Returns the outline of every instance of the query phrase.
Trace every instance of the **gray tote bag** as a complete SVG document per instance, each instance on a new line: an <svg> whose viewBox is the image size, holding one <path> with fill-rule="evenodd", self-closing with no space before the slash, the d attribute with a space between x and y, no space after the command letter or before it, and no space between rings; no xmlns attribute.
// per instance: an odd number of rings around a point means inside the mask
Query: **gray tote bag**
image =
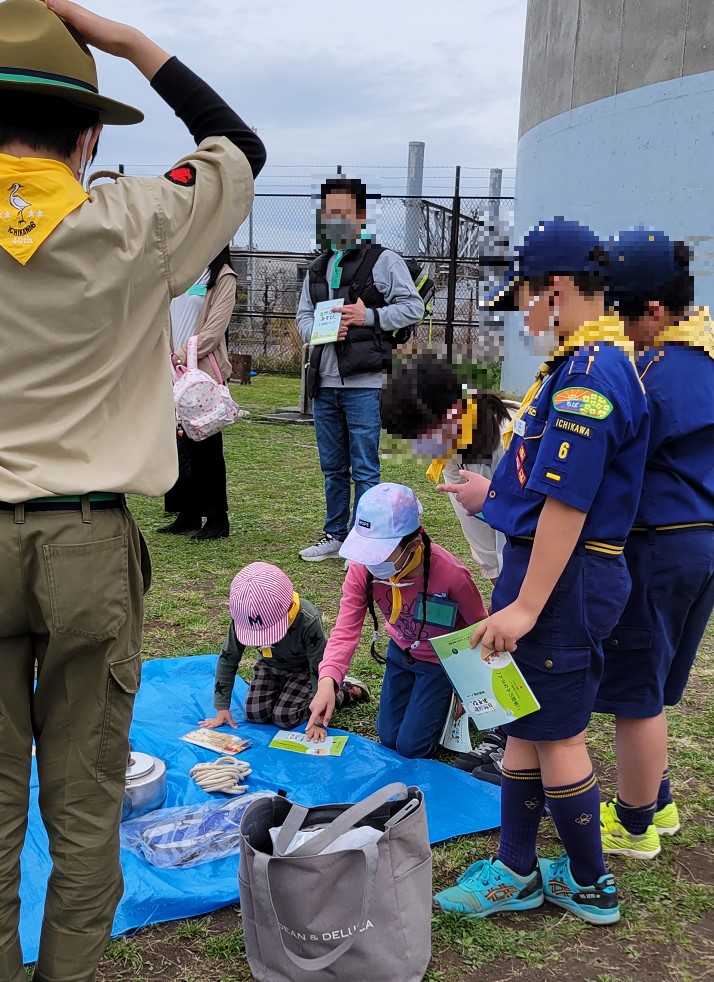
<svg viewBox="0 0 714 982"><path fill-rule="evenodd" d="M431 955L432 861L422 791L392 783L355 805L339 804L305 808L278 796L257 801L248 808L242 820L239 879L246 954L254 979L262 982L421 982ZM338 837L364 827L377 830L376 841L341 850ZM317 825L324 830L285 855L297 832ZM270 828L281 829L274 847L269 832ZM338 851L319 854L332 844Z"/></svg>

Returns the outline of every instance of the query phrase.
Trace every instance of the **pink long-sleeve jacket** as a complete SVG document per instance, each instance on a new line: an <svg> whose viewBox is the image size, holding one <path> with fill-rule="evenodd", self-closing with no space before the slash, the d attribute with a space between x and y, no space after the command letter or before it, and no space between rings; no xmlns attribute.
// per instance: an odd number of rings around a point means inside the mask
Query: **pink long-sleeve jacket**
<svg viewBox="0 0 714 982"><path fill-rule="evenodd" d="M423 575L419 574L410 585L401 586L402 608L395 624L388 623L392 610L392 588L376 581L373 585L374 602L384 616L388 634L402 650L408 650L415 659L439 663L437 658L428 642L428 638L437 637L476 623L486 617L486 611L480 594L467 568L448 551L432 542L428 597L441 596L458 604L457 618L453 629L426 624L419 645L414 648L410 647L416 642L421 624L422 609L418 599L423 590ZM343 594L336 623L330 634L319 672L320 678L330 677L339 685L343 681L360 640L364 621L368 611L367 600L367 567L351 562L343 586Z"/></svg>

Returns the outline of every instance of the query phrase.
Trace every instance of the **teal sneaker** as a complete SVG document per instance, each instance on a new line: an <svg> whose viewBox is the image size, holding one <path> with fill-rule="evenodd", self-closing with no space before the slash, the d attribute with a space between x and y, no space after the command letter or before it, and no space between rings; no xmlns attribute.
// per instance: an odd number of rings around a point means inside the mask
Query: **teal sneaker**
<svg viewBox="0 0 714 982"><path fill-rule="evenodd" d="M544 899L541 871L538 865L533 873L523 876L518 875L497 859L493 857L473 864L458 879L456 885L438 893L434 898L434 909L447 912L463 914L475 918L483 918L500 911L519 911L533 909L542 906Z"/></svg>
<svg viewBox="0 0 714 982"><path fill-rule="evenodd" d="M556 860L541 859L540 864L545 900L570 912L586 922L597 925L605 925L617 922L620 918L620 913L617 888L612 874L604 874L593 886L582 886L575 881L571 871L569 857L565 854Z"/></svg>

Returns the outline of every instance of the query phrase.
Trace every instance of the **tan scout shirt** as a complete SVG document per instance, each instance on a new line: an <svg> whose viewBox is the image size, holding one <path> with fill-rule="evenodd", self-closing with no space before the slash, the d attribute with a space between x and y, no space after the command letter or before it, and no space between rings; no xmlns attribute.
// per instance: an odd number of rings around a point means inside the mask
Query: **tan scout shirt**
<svg viewBox="0 0 714 982"><path fill-rule="evenodd" d="M161 495L173 485L178 473L170 368L170 300L186 291L231 238L249 213L253 198L253 177L246 156L225 137L210 137L178 164L195 167L195 185L186 188L163 178L125 178L93 188L87 201L66 218L24 267L0 249L0 501L17 502L41 496L78 494L99 491Z"/></svg>

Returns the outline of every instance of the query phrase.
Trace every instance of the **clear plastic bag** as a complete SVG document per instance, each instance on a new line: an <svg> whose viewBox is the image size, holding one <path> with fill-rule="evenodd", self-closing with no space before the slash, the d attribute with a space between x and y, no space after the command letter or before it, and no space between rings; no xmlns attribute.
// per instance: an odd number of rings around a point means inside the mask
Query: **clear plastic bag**
<svg viewBox="0 0 714 982"><path fill-rule="evenodd" d="M121 845L157 868L188 868L238 854L240 825L243 814L252 802L264 797L274 797L274 792L263 791L249 794L227 801L209 801L199 805L159 809L140 818L123 823L121 827Z"/></svg>

